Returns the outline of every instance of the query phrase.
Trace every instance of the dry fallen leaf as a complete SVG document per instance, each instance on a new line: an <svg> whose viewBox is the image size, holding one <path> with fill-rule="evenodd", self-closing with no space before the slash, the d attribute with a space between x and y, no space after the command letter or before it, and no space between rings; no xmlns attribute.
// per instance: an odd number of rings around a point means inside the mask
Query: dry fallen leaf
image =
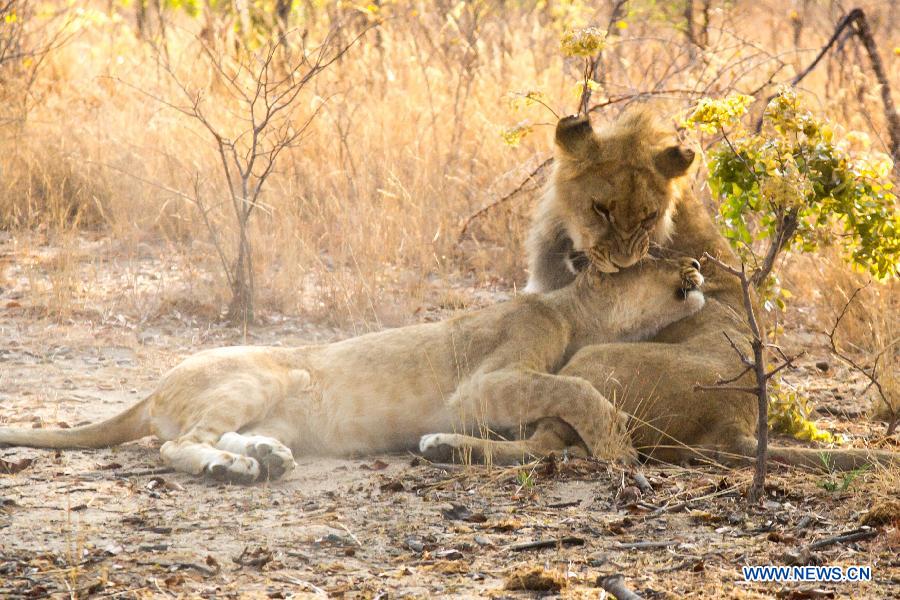
<svg viewBox="0 0 900 600"><path fill-rule="evenodd" d="M516 531L523 527L523 523L519 520L510 518L492 522L486 525L487 528L497 531L505 532Z"/></svg>
<svg viewBox="0 0 900 600"><path fill-rule="evenodd" d="M14 474L18 473L32 465L34 461L33 459L26 458L19 461L8 461L0 458L0 474Z"/></svg>
<svg viewBox="0 0 900 600"><path fill-rule="evenodd" d="M361 470L380 471L386 469L389 465L385 462L379 459L377 459L370 464L364 464L359 467Z"/></svg>

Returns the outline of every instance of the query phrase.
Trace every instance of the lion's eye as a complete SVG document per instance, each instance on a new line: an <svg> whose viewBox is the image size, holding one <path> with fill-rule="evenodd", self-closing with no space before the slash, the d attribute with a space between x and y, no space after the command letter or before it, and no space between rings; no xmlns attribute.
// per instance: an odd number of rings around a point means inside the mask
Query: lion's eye
<svg viewBox="0 0 900 600"><path fill-rule="evenodd" d="M608 220L610 219L610 214L608 209L596 200L593 204L593 208L594 212Z"/></svg>
<svg viewBox="0 0 900 600"><path fill-rule="evenodd" d="M652 226L656 222L658 215L658 211L654 211L642 220L642 225L644 228L648 228Z"/></svg>

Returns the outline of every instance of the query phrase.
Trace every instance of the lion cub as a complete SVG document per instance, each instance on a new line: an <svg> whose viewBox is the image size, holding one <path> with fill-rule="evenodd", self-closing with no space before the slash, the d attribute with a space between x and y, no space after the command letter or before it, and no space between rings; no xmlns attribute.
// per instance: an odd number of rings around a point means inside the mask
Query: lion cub
<svg viewBox="0 0 900 600"><path fill-rule="evenodd" d="M676 263L651 259L619 273L608 275L590 267L566 288L546 294L523 294L507 302L445 320L382 331L329 344L291 348L269 347L232 347L199 352L169 371L148 398L103 423L63 430L0 429L0 444L53 448L94 448L118 444L152 434L164 441L160 451L163 462L180 471L240 482L279 477L294 467L293 453L342 455L409 448L428 432L512 429L553 416L570 423L593 454L605 454L612 439L625 435L626 419L584 378L553 375L577 349L591 343L645 339L673 322L698 312L704 303L697 261Z"/></svg>
<svg viewBox="0 0 900 600"><path fill-rule="evenodd" d="M526 291L537 292L558 289L571 282L589 258L601 271L612 272L633 265L648 252L650 242L663 243L670 234L675 199L679 192L674 181L684 174L694 159L694 152L675 143L672 133L662 128L646 108L637 108L625 113L616 123L595 133L586 117L566 117L558 123L555 136L558 149L555 169L549 186L538 206L527 243L530 275Z"/></svg>

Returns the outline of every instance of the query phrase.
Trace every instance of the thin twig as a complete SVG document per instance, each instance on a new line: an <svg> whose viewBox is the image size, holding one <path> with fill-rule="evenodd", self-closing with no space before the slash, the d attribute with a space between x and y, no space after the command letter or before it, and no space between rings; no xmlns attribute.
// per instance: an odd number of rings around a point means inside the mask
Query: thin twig
<svg viewBox="0 0 900 600"><path fill-rule="evenodd" d="M541 163L514 189L502 197L488 204L466 218L458 236L458 241L462 241L466 236L468 229L472 222L498 206L511 200L517 196L524 190L526 185L537 178L549 166L553 163L553 158L549 157Z"/></svg>
<svg viewBox="0 0 900 600"><path fill-rule="evenodd" d="M506 548L515 552L540 549L555 548L565 546L579 546L584 545L585 539L572 536L568 536L556 539L535 540L535 541L512 544Z"/></svg>

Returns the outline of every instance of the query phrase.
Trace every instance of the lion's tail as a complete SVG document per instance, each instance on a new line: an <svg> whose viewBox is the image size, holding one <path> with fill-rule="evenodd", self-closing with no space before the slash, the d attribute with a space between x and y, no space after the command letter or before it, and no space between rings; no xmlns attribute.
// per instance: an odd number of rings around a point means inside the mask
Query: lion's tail
<svg viewBox="0 0 900 600"><path fill-rule="evenodd" d="M770 459L776 462L797 466L833 471L852 471L868 465L880 464L886 466L896 465L900 467L900 453L876 449L822 449L783 447L775 446L768 449Z"/></svg>
<svg viewBox="0 0 900 600"><path fill-rule="evenodd" d="M25 446L39 448L103 448L138 439L152 433L147 407L151 398L146 398L121 413L102 422L68 429L30 429L0 428L0 446Z"/></svg>
<svg viewBox="0 0 900 600"><path fill-rule="evenodd" d="M887 450L871 449L860 449L804 448L769 445L767 449L770 461L789 465L821 470L836 471L851 471L869 465L900 466L900 453ZM741 440L736 444L738 453L744 456L749 463L755 455L757 443L755 439L748 437Z"/></svg>

